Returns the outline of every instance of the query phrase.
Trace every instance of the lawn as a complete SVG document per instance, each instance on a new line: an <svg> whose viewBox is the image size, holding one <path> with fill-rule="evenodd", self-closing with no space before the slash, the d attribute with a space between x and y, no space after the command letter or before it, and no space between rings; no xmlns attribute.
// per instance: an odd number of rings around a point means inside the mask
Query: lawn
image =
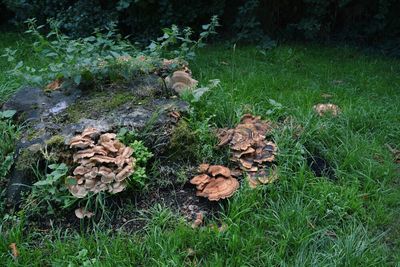
<svg viewBox="0 0 400 267"><path fill-rule="evenodd" d="M263 54L252 46L231 46L217 45L201 49L191 67L194 77L204 85L211 79L219 79L222 83L193 105L194 110L189 119L193 125L201 125L206 121L214 127L233 127L244 113L253 113L283 124L279 131L274 131L274 140L278 146L279 179L272 184L253 190L245 186L221 208L221 214L216 218L206 218L206 226L194 229L176 214L161 206L145 211L141 219L146 220L146 227L134 234L99 224L90 231L77 232L56 227L46 232L27 231L24 227L24 215L19 213L19 218L5 216L0 229L0 260L5 265L31 265L112 266L132 265L137 266L393 266L400 263L400 193L399 168L387 146L400 149L400 60L373 55L366 55L352 48L294 44L280 46ZM29 40L13 33L0 33L0 49L11 46L20 48L20 55L33 65L41 63L29 57ZM307 163L308 155L317 155L324 158L334 170L334 177L315 177ZM4 101L19 84L4 72L12 66L0 59L0 101ZM328 102L336 104L341 108L340 116L315 116L313 105ZM20 256L13 260L8 244L17 243ZM223 232L211 226L218 223L228 226ZM298 137L294 138L300 126L302 130Z"/></svg>

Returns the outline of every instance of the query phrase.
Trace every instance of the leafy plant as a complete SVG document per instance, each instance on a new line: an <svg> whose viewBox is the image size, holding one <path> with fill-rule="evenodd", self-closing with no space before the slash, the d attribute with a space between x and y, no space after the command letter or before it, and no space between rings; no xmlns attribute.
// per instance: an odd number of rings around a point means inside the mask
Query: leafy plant
<svg viewBox="0 0 400 267"><path fill-rule="evenodd" d="M205 43L204 43L207 38L216 33L216 29L219 25L218 16L213 16L209 24L202 25L203 31L199 34L199 38L196 40L192 39L194 31L189 27L187 27L182 30L176 25L173 25L169 28L164 28L163 31L164 35L151 42L151 43L147 48L147 53L152 56L160 57L173 58L181 58L187 60L193 60L195 56L195 49L200 47L204 47Z"/></svg>
<svg viewBox="0 0 400 267"><path fill-rule="evenodd" d="M135 48L127 41L123 39L116 33L114 23L106 28L107 32L96 31L94 35L84 38L73 39L61 33L59 29L60 23L53 20L49 20L50 32L44 36L40 31L45 25L37 26L35 19L31 19L26 22L29 28L26 33L31 34L36 41L33 44L33 52L37 57L44 58L46 63L44 67L40 68L36 68L25 65L23 60L19 61L14 68L9 73L14 76L20 77L29 83L40 85L44 84L56 79L62 79L73 82L78 85L82 82L87 82L94 83L100 80L107 81L112 74L113 69L112 66L123 64L129 70L144 70L148 68L147 62L131 56L137 54ZM12 62L16 61L15 55L16 51L9 48L3 56ZM135 61L134 64L129 64Z"/></svg>
<svg viewBox="0 0 400 267"><path fill-rule="evenodd" d="M0 181L6 176L10 169L14 161L13 155L16 141L18 137L19 132L19 128L12 123L11 119L16 112L13 110L6 110L0 112L0 139L2 140L0 143L0 161L1 159L0 168Z"/></svg>
<svg viewBox="0 0 400 267"><path fill-rule="evenodd" d="M63 208L67 208L74 204L78 200L69 193L66 184L67 176L68 172L68 168L66 164L62 163L60 164L52 164L48 166L49 172L43 175L40 171L38 167L34 169L35 174L38 179L39 180L32 185L32 190L26 201L25 208L27 210L34 210L40 213L40 209L45 208L48 214L55 214L56 212L55 208L59 207Z"/></svg>
<svg viewBox="0 0 400 267"><path fill-rule="evenodd" d="M215 15L209 24L203 26L204 31L200 33L200 37L196 40L191 39L193 31L188 27L181 31L174 25L170 28L164 29L164 35L151 43L144 51L137 50L126 38L122 38L116 31L116 25L112 23L103 31L97 30L93 35L83 38L73 39L60 32L60 22L49 20L50 32L45 36L41 32L45 25L37 26L35 18L27 20L28 29L26 33L32 35L35 41L33 45L33 56L44 59L43 67L26 66L23 60L17 61L16 50L6 49L3 55L9 62L15 62L16 64L9 74L28 83L41 86L57 79L62 80L67 84L93 86L110 83L127 82L144 73L150 73L158 66L162 65L161 57L185 59L193 59L195 55L194 50L203 46L205 41L210 35L215 34L215 29L218 25L218 19Z"/></svg>
<svg viewBox="0 0 400 267"><path fill-rule="evenodd" d="M147 179L148 179L146 171L146 166L148 161L153 155L143 143L142 141L137 140L138 136L136 132L127 130L126 128L121 128L117 136L120 141L126 145L130 146L134 151L132 156L136 161L134 172L129 179L130 186L134 186L138 185L141 187L145 186Z"/></svg>

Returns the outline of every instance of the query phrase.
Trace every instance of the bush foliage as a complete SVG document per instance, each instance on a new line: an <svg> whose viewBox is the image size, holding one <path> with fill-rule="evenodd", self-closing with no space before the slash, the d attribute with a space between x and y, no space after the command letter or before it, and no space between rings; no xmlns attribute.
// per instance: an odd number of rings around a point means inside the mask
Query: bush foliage
<svg viewBox="0 0 400 267"><path fill-rule="evenodd" d="M400 8L400 1L390 0L297 0L291 1L243 0L225 1L163 0L159 1L139 0L116 0L112 1L90 0L61 1L55 0L1 0L6 7L13 12L15 21L23 21L29 18L36 17L41 24L49 18L53 18L61 22L61 30L73 36L84 36L92 33L95 28L103 28L111 22L118 22L119 29L125 34L130 34L134 37L139 39L157 36L160 28L173 24L189 26L196 29L213 15L221 17L225 33L238 40L262 41L265 34L275 38L315 40L348 40L372 43L381 41L388 38L394 40L400 31L400 22L397 18Z"/></svg>

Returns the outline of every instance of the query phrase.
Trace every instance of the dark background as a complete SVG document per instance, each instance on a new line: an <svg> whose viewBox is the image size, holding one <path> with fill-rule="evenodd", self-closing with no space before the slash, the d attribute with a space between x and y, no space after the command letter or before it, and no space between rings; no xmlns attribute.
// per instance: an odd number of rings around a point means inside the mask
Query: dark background
<svg viewBox="0 0 400 267"><path fill-rule="evenodd" d="M205 1L189 0L118 0L112 1L90 0L0 0L1 23L14 25L22 22L28 18L36 17L40 23L45 23L48 18L54 18L62 22L61 26L63 31L72 36L83 36L92 33L94 29L103 27L111 21L118 21L118 28L124 34L129 34L134 40L144 40L160 35L160 29L175 24L182 26L190 26L196 31L200 30L201 25L207 23L212 15L219 15L221 25L218 38L236 41L258 43L271 39L281 41L308 41L329 43L342 42L379 48L389 53L400 54L400 0L255 0L242 1L238 0Z"/></svg>

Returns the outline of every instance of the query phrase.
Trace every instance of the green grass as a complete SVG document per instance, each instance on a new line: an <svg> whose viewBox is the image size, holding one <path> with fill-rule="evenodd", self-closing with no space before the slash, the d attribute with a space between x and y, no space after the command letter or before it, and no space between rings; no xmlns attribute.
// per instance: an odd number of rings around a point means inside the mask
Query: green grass
<svg viewBox="0 0 400 267"><path fill-rule="evenodd" d="M192 229L177 215L162 207L156 207L135 219L146 220L147 226L139 233L113 232L102 230L78 233L54 229L47 233L23 231L24 219L4 218L0 231L0 259L6 265L66 265L70 263L77 266L87 264L110 266L130 265L155 266L338 266L394 266L400 263L400 195L399 170L385 144L400 148L400 62L394 59L365 55L348 48L333 48L317 46L288 45L277 48L263 55L253 47L235 47L218 46L202 49L192 67L194 75L204 85L211 79L221 79L221 86L206 94L199 103L195 103L191 121L200 126L207 118L212 126L234 126L243 113L250 112L277 121L290 116L293 124L288 123L273 134L279 149L279 181L258 190L251 190L243 186L222 210L220 219L206 218L209 225L217 222L227 224L227 230L221 232L211 227ZM315 178L304 160L308 153L316 153L327 158L335 170L337 179ZM312 110L314 104L328 101L321 94L332 94L331 102L341 106L341 115L335 118L315 116ZM27 56L27 43L14 34L1 34L0 48L12 45L22 48L21 55ZM0 84L13 83L3 71L11 66L1 61ZM16 261L10 256L8 245L15 241L21 253ZM293 138L298 123L303 126L303 134L297 139ZM9 91L5 89L1 97L6 98ZM282 105L273 104L271 98Z"/></svg>

